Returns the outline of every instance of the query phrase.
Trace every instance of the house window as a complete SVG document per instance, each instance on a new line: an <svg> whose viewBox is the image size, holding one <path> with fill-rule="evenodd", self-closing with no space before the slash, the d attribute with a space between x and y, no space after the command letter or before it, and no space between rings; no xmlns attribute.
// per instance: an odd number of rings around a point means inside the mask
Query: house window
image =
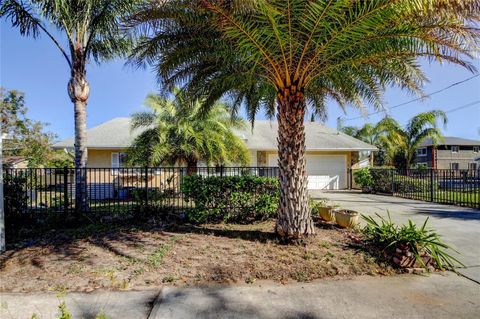
<svg viewBox="0 0 480 319"><path fill-rule="evenodd" d="M458 170L459 168L459 163L454 162L450 164L452 170Z"/></svg>
<svg viewBox="0 0 480 319"><path fill-rule="evenodd" d="M468 168L471 170L477 170L477 163L469 163Z"/></svg>
<svg viewBox="0 0 480 319"><path fill-rule="evenodd" d="M112 169L113 168L122 168L127 166L127 154L122 152L118 153L112 153L111 162Z"/></svg>
<svg viewBox="0 0 480 319"><path fill-rule="evenodd" d="M427 149L425 148L420 148L418 149L417 150L417 156L426 156L427 154Z"/></svg>
<svg viewBox="0 0 480 319"><path fill-rule="evenodd" d="M451 146L451 152L454 153L458 153L459 149L459 146Z"/></svg>
<svg viewBox="0 0 480 319"><path fill-rule="evenodd" d="M480 152L479 151L479 146L474 146L473 148L473 152L476 153Z"/></svg>

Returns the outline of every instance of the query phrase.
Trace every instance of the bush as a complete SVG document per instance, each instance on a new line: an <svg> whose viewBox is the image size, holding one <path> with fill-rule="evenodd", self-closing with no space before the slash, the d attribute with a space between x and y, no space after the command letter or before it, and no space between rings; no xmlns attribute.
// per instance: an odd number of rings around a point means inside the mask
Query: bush
<svg viewBox="0 0 480 319"><path fill-rule="evenodd" d="M426 228L428 217L420 228L409 219L408 224L399 227L394 224L388 213L388 219L384 218L377 214L380 220L380 223L372 217L361 215L367 224L362 231L365 236L366 240L378 246L385 251L388 255L397 257L400 266L403 261L398 258L412 256L413 261L426 268L429 264L425 261L432 260L435 267L441 269L449 269L453 270L457 265L464 266L461 262L447 253L446 250L450 249L456 252L441 240L440 237L434 230ZM399 251L406 252L404 256L399 256Z"/></svg>
<svg viewBox="0 0 480 319"><path fill-rule="evenodd" d="M370 172L372 176L373 183L372 187L374 192L387 193L392 193L392 174L393 170L389 169L381 168L371 168Z"/></svg>
<svg viewBox="0 0 480 319"><path fill-rule="evenodd" d="M217 222L232 222L247 223L259 220L264 220L274 216L277 210L279 197L279 181L275 178L260 177L244 175L245 176L230 176L220 177L216 176L204 177L197 175L183 177L181 188L185 196L187 201L193 201L195 207L187 212L187 219L192 222L196 223Z"/></svg>
<svg viewBox="0 0 480 319"><path fill-rule="evenodd" d="M431 188L431 185L429 177L424 175L424 177L413 177L401 175L395 175L395 192L400 193L410 193L429 192ZM433 187L436 189L438 184L434 183Z"/></svg>
<svg viewBox="0 0 480 319"><path fill-rule="evenodd" d="M373 179L369 168L365 167L367 168L362 168L354 172L354 179L355 183L360 185L361 186L363 191L368 192L369 192L373 184Z"/></svg>
<svg viewBox="0 0 480 319"><path fill-rule="evenodd" d="M4 205L7 215L12 214L19 214L23 212L26 208L28 199L26 194L25 187L27 184L27 176L23 174L14 175L12 174L4 174Z"/></svg>

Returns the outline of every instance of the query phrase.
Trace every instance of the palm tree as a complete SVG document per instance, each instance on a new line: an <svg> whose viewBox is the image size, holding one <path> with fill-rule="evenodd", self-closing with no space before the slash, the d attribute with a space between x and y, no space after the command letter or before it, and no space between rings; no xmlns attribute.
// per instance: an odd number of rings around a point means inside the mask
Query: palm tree
<svg viewBox="0 0 480 319"><path fill-rule="evenodd" d="M245 125L242 119L231 117L224 104L216 103L206 112L201 108L202 101L189 99L182 91L175 90L175 99L171 101L160 96L150 94L144 102L152 111L142 112L132 114L131 130L143 130L136 138L129 150L128 155L129 160L132 164L158 166L166 163L172 165L183 163L187 163L187 174L191 175L197 172L198 161L204 161L208 164L216 164L221 165L230 163L245 164L249 162L249 153L243 140L236 136L232 129L242 129Z"/></svg>
<svg viewBox="0 0 480 319"><path fill-rule="evenodd" d="M479 18L480 6L479 0L432 0L428 1L394 0L359 1L343 0L283 0L172 0L163 2L150 1L130 19L131 28L139 34L139 42L132 56L132 62L140 66L148 64L154 67L162 84L167 88L180 85L193 96L205 96L206 106L227 94L237 108L245 104L252 123L258 110L265 106L268 115L277 117L278 125L278 160L281 188L276 231L282 238L295 241L306 235L315 233L308 205L304 122L308 105L312 108L314 115L324 116L327 99L334 99L343 109L347 104L362 108L364 100L378 109L382 106L381 97L385 86L397 86L418 93L425 79L416 58L421 57L435 61L446 61L459 64L474 72L474 66L465 60L478 50L478 29L469 27Z"/></svg>
<svg viewBox="0 0 480 319"><path fill-rule="evenodd" d="M433 141L433 145L443 140L443 135L437 124L438 119L446 126L447 118L445 112L438 110L431 111L418 114L410 119L404 129L395 119L388 117L385 118L378 124L390 133L390 138L396 141L394 149L395 153L403 158L407 169L411 167L416 151L425 140L429 138Z"/></svg>
<svg viewBox="0 0 480 319"><path fill-rule="evenodd" d="M350 126L343 127L342 130L345 134L349 135L379 148L382 148L384 140L385 135L385 131L383 129L380 125L374 125L369 123L365 123L361 128ZM370 165L373 166L375 158L373 150L370 153Z"/></svg>
<svg viewBox="0 0 480 319"><path fill-rule="evenodd" d="M0 16L10 20L13 27L18 27L21 35L36 38L42 33L49 38L64 57L70 71L70 79L67 86L69 97L74 105L75 123L75 173L76 195L75 206L77 210L82 211L87 208L86 175L85 169L87 160L86 144L86 106L90 91L90 87L86 77L86 69L88 61L93 58L96 62L107 60L119 55L125 54L130 42L121 32L119 22L123 15L130 14L136 5L137 0L28 0L24 1L14 0L1 0L0 5ZM65 37L57 37L57 30Z"/></svg>

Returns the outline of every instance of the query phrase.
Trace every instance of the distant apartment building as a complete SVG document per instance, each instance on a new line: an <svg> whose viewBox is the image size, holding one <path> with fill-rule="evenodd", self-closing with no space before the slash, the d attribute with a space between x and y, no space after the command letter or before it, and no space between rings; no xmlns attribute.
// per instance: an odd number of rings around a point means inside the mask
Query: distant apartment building
<svg viewBox="0 0 480 319"><path fill-rule="evenodd" d="M416 165L430 168L443 169L458 169L462 170L471 169L475 170L480 169L480 154L479 150L480 146L480 141L467 139L456 137L445 137L443 141L434 145L431 139L427 139L417 150L415 160Z"/></svg>

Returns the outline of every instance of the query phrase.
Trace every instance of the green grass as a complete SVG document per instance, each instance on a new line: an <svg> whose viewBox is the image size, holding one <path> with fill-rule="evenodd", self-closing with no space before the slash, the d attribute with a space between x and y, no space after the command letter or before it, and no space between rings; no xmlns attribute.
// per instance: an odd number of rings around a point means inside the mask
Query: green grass
<svg viewBox="0 0 480 319"><path fill-rule="evenodd" d="M446 190L435 190L433 200L433 202L440 203L447 203L477 208L479 207L479 200L480 198L478 192L445 191ZM396 194L400 197L404 197L422 200L426 201L430 201L431 197L429 192L415 192L417 193L412 193Z"/></svg>

